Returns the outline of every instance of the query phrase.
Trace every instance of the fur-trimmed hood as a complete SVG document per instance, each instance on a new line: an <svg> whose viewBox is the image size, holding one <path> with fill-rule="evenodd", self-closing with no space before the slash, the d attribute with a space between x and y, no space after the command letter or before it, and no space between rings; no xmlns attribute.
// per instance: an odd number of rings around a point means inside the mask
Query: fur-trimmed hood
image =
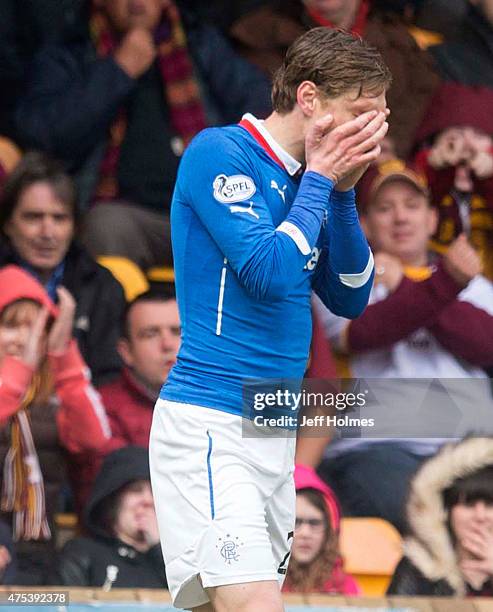
<svg viewBox="0 0 493 612"><path fill-rule="evenodd" d="M425 577L432 581L444 580L453 588L457 595L464 595L466 590L447 525L448 515L443 502L443 492L457 480L481 469L489 465L493 465L493 438L476 438L470 437L458 443L445 445L437 455L425 462L418 471L411 484L407 510L408 520L412 535L404 541L404 550L406 555Z"/></svg>

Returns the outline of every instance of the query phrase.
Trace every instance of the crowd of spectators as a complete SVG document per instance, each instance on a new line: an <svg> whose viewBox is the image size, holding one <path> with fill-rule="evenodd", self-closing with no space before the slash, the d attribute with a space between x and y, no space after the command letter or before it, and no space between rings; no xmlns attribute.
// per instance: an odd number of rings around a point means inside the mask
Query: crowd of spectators
<svg viewBox="0 0 493 612"><path fill-rule="evenodd" d="M304 439L299 457L310 457L309 465L296 467L297 520L285 591L360 594L358 585L344 570L338 543L341 515L383 517L406 536L404 553L388 592L409 595L493 595L493 440L480 430L455 432L456 438L473 433L460 443L441 431L459 382L462 408L493 410L493 0L212 0L208 3L191 0L3 0L0 9L0 547L0 583L166 588L166 579L150 485L147 450L154 403L180 348L180 321L172 284L156 283L127 304L123 288L98 257L125 257L147 275L153 267L171 267L170 205L180 158L189 141L204 127L238 122L247 111L262 119L270 113L270 83L289 46L303 31L316 26L344 29L378 47L394 77L388 96L390 130L378 162L368 170L357 190L360 218L375 255L376 276L369 305L360 318L348 322L314 301L315 334L309 375L373 379L388 426L371 437L341 437L329 441L321 454L305 451L312 441ZM429 429L405 428L429 380L435 380ZM67 510L77 515L79 535L57 551L56 514Z"/></svg>

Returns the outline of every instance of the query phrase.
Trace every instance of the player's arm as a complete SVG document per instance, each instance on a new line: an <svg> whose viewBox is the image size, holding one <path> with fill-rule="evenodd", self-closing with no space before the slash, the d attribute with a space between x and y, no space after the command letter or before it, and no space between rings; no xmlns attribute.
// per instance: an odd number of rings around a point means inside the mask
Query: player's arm
<svg viewBox="0 0 493 612"><path fill-rule="evenodd" d="M303 269L319 236L322 220L327 209L333 186L332 181L313 172L306 173L302 180L298 193L285 219L276 226L273 221L270 211L259 189L258 171L233 139L218 130L209 130L197 138L188 148L180 168L179 184L182 190L182 202L190 206L201 221L248 293L260 300L282 300L303 275Z"/></svg>
<svg viewBox="0 0 493 612"><path fill-rule="evenodd" d="M334 314L351 319L359 316L367 305L373 281L374 273L373 255L360 225L356 208L354 189L344 192L334 190L331 195L327 225L325 229L325 247L314 277L314 289L323 302Z"/></svg>

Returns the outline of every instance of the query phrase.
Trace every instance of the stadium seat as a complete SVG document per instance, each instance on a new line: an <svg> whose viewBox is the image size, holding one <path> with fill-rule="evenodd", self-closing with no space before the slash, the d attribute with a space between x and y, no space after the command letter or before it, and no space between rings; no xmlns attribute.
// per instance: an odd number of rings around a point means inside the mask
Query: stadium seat
<svg viewBox="0 0 493 612"><path fill-rule="evenodd" d="M365 596L380 596L384 595L396 567L402 555L402 540L398 531L388 522L379 518L343 518L341 522L340 548L344 563L344 570L355 577Z"/></svg>
<svg viewBox="0 0 493 612"><path fill-rule="evenodd" d="M409 32L414 39L417 45L422 49L426 50L428 47L437 45L443 43L444 39L443 35L437 32L426 30L416 27L410 27Z"/></svg>
<svg viewBox="0 0 493 612"><path fill-rule="evenodd" d="M159 283L167 283L174 282L174 271L172 267L166 267L154 267L147 270L146 274L149 281Z"/></svg>
<svg viewBox="0 0 493 612"><path fill-rule="evenodd" d="M77 515L72 513L57 513L54 518L57 533L56 544L57 549L61 549L66 542L76 537L79 533L79 528L80 528Z"/></svg>
<svg viewBox="0 0 493 612"><path fill-rule="evenodd" d="M149 284L144 274L138 266L133 262L125 257L113 256L99 256L98 263L110 270L114 277L120 282L124 289L126 300L130 301L142 293L149 289Z"/></svg>

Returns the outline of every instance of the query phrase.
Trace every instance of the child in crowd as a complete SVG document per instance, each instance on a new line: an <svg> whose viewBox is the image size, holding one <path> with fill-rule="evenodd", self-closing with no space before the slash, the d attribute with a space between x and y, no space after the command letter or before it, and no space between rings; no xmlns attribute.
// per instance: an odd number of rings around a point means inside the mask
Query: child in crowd
<svg viewBox="0 0 493 612"><path fill-rule="evenodd" d="M320 480L313 469L299 464L295 469L296 503L296 517L294 539L284 588L285 592L316 592L349 595L359 595L360 590L355 580L344 572L338 544L340 521L340 513L337 501L331 489Z"/></svg>

